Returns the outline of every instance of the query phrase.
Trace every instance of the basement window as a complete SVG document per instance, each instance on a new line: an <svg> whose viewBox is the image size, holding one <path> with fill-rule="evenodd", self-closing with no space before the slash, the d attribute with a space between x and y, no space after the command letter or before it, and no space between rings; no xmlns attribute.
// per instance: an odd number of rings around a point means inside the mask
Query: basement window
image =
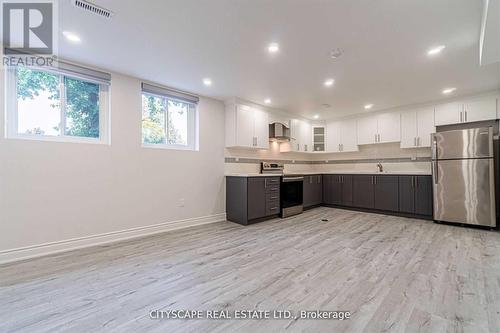
<svg viewBox="0 0 500 333"><path fill-rule="evenodd" d="M142 143L143 147L156 148L162 148L184 150L198 150L198 138L197 107L198 97L182 93L172 90L158 87L143 83L142 88Z"/></svg>
<svg viewBox="0 0 500 333"><path fill-rule="evenodd" d="M106 75L103 80L91 75L94 71L84 69L75 65L64 65L60 62L61 69L55 68L40 68L19 66L7 68L7 138L26 139L52 141L94 143L108 143L108 138L108 87L110 82Z"/></svg>

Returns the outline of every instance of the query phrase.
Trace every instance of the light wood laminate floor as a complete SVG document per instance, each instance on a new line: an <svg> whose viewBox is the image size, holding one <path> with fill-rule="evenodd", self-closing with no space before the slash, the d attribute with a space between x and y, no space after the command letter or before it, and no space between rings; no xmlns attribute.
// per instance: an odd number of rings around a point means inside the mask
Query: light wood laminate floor
<svg viewBox="0 0 500 333"><path fill-rule="evenodd" d="M326 208L317 208L295 217L273 220L245 227L228 222L223 222L180 230L136 240L85 249L8 265L0 266L0 332L90 332L107 331L118 332L229 331L248 332L275 331L338 332L500 332L500 236L498 232L436 224L427 221ZM351 320L151 320L148 312L155 309L191 309L196 310L235 309L341 310L351 311Z"/></svg>

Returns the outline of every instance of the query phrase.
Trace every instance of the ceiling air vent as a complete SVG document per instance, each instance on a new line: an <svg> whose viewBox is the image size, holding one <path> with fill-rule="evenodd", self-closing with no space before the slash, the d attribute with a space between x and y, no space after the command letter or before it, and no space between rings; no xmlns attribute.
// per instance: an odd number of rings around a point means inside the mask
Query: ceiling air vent
<svg viewBox="0 0 500 333"><path fill-rule="evenodd" d="M87 1L83 0L74 0L74 5L79 8L87 11L96 15L107 18L111 18L112 14L113 14L111 11L93 4Z"/></svg>

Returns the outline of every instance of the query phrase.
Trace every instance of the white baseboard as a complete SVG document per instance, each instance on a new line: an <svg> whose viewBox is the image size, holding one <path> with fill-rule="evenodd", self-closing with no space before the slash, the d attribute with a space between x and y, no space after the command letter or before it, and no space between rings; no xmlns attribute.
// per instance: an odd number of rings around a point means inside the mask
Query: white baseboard
<svg viewBox="0 0 500 333"><path fill-rule="evenodd" d="M71 239L47 243L0 251L0 264L2 264L34 258L47 255L99 245L107 244L131 239L183 228L200 225L218 222L226 220L226 214L222 213L213 215L168 222L147 226L94 235Z"/></svg>

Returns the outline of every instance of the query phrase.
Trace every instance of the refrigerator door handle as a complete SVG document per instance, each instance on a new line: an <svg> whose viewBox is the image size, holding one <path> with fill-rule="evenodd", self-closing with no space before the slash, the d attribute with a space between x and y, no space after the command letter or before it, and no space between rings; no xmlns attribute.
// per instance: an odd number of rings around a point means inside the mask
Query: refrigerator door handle
<svg viewBox="0 0 500 333"><path fill-rule="evenodd" d="M432 137L432 160L436 160L437 158L438 153L437 149L437 140L434 134Z"/></svg>
<svg viewBox="0 0 500 333"><path fill-rule="evenodd" d="M434 184L438 184L438 174L437 161L432 161L432 173L434 181Z"/></svg>

